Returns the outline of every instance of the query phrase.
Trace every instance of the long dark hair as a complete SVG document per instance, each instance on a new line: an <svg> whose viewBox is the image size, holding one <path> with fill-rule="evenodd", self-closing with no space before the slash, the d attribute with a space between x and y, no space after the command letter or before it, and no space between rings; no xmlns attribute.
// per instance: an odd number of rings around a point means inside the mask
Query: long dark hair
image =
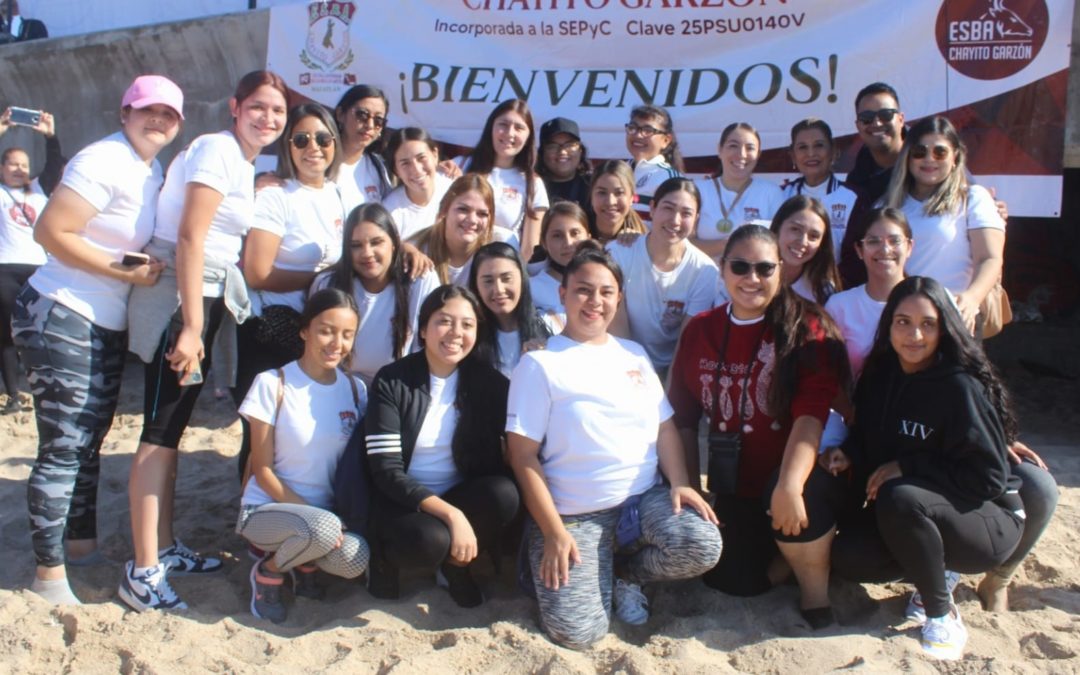
<svg viewBox="0 0 1080 675"><path fill-rule="evenodd" d="M278 142L278 160L277 173L281 178L290 179L296 179L296 173L291 154L291 138L297 123L308 117L313 117L319 120L331 134L333 138L334 157L324 172L325 177L335 176L341 162L342 152L340 134L333 117L326 108L317 103L303 103L292 108L289 112L284 132ZM315 143L314 138L308 142Z"/></svg>
<svg viewBox="0 0 1080 675"><path fill-rule="evenodd" d="M454 463L461 472L468 474L501 472L503 464L501 457L496 453L482 454L477 449L500 448L501 428L492 430L491 425L482 424L484 413L477 410L472 401L474 396L478 396L485 377L504 377L496 370L491 373L494 368L474 349L457 365L458 381L455 397L455 408L458 413L458 421L452 437L451 446ZM425 329L432 316L454 298L461 298L470 304L477 318L477 336L485 329L485 318L482 311L483 305L471 291L464 287L447 284L437 288L424 300L419 311L419 326ZM422 345L425 338L419 337Z"/></svg>
<svg viewBox="0 0 1080 675"><path fill-rule="evenodd" d="M359 324L359 313L357 305L351 294L329 286L310 295L305 302L298 320L300 330L308 329L314 318L326 311L341 308L346 308L352 311L356 317ZM341 363L347 369L352 358L351 348L345 355ZM305 342L305 351L307 346Z"/></svg>
<svg viewBox="0 0 1080 675"><path fill-rule="evenodd" d="M342 255L333 269L329 285L351 295L353 291L353 283L356 273L352 265L351 246L353 231L362 223L368 222L382 230L392 243L393 251L387 272L389 284L394 288L395 308L391 321L393 352L393 359L401 358L409 333L409 299L412 280L406 271L400 236L389 212L380 203L366 203L355 208L349 215L343 229L343 240Z"/></svg>
<svg viewBox="0 0 1080 675"><path fill-rule="evenodd" d="M334 109L334 115L340 127L344 127L345 123L343 119L353 105L358 101L369 98L377 98L382 100L386 109L386 116L388 120L391 109L389 100L383 90L372 85L364 84L359 84L352 87L343 94ZM363 150L363 155L372 150L375 154L381 154L384 146L386 131L385 126L377 138Z"/></svg>
<svg viewBox="0 0 1080 675"><path fill-rule="evenodd" d="M508 112L516 112L524 119L528 129L528 135L522 150L514 157L513 166L524 174L526 188L524 201L526 217L535 217L536 213L533 208L533 200L535 193L534 183L537 178L536 167L537 155L535 127L533 117L526 101L521 99L510 99L497 105L487 119L479 140L470 155L468 171L488 175L495 167L496 152L494 147L493 134L494 124L497 118Z"/></svg>
<svg viewBox="0 0 1080 675"><path fill-rule="evenodd" d="M785 201L774 216L770 228L778 239L783 222L795 214L805 210L811 212L821 220L824 226L823 233L818 249L812 258L803 265L801 276L805 276L809 282L816 301L823 305L832 294L842 290L842 283L836 262L829 215L822 203L816 198L800 194L792 197Z"/></svg>
<svg viewBox="0 0 1080 675"><path fill-rule="evenodd" d="M723 148L724 144L731 134L738 130L746 131L754 135L758 144L758 154L759 158L762 150L760 133L751 124L744 122L736 122L730 124L723 129L718 144L718 151ZM714 178L719 178L723 173L723 161L718 159L717 163L717 167L711 175ZM755 169L757 163L755 159Z"/></svg>
<svg viewBox="0 0 1080 675"><path fill-rule="evenodd" d="M891 342L891 328L894 315L899 304L912 295L921 295L930 301L938 312L940 332L937 353L938 358L949 364L956 364L984 386L987 395L1002 423L1006 439L1010 443L1016 440L1019 430L1017 421L1006 389L979 343L969 333L947 290L937 281L929 277L911 276L900 282L889 295L879 321L874 343L865 362L864 373L873 373L899 361Z"/></svg>
<svg viewBox="0 0 1080 675"><path fill-rule="evenodd" d="M498 325L495 315L483 301L478 286L479 269L485 261L495 259L506 259L514 263L521 277L521 289L517 304L512 313L519 335L519 345L523 346L530 340L549 337L549 333L538 316L532 299L528 273L516 249L504 242L492 242L483 246L475 253L469 273L468 284L469 290L481 299L481 309L485 319L483 331L478 330L477 348L490 364L497 368L501 356L497 337Z"/></svg>
<svg viewBox="0 0 1080 675"><path fill-rule="evenodd" d="M439 154L439 145L425 129L417 127L406 127L395 131L390 134L386 144L385 152L383 158L391 174L396 176L396 161L395 156L398 150L407 142L416 141L424 143L437 158Z"/></svg>
<svg viewBox="0 0 1080 675"><path fill-rule="evenodd" d="M769 408L775 418L783 423L790 422L791 407L801 371L818 371L822 363L835 373L842 389L847 390L850 385L850 365L841 332L829 315L818 305L803 298L785 284L781 283L777 293L766 309L764 320L772 329L776 365L768 393ZM721 265L727 264L728 257L743 241L754 239L765 242L776 250L777 260L781 260L779 242L775 232L760 225L748 224L736 229L728 239ZM817 334L824 334L824 340L817 339Z"/></svg>
<svg viewBox="0 0 1080 675"><path fill-rule="evenodd" d="M607 268L615 278L619 292L623 292L625 279L622 269L606 249L597 240L589 239L579 243L573 256L567 265L561 283L562 288L568 288L568 278L586 264L595 263Z"/></svg>

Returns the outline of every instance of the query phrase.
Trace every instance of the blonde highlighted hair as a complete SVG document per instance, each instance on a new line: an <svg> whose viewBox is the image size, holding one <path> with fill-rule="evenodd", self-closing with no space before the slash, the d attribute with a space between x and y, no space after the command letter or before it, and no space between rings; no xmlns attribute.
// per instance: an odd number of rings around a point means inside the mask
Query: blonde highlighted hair
<svg viewBox="0 0 1080 675"><path fill-rule="evenodd" d="M483 175L470 172L461 176L453 182L441 200L436 221L433 225L412 236L409 241L425 252L432 260L441 283L445 284L449 283L450 252L446 242L446 220L452 203L461 196L472 191L479 193L484 201L489 213L489 217L487 226L469 252L469 258L482 246L492 241L495 213L493 188Z"/></svg>

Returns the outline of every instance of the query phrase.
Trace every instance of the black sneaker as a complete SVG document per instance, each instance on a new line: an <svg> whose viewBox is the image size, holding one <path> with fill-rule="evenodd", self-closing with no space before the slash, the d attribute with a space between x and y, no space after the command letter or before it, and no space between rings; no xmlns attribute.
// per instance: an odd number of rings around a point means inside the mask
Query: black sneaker
<svg viewBox="0 0 1080 675"><path fill-rule="evenodd" d="M397 600L400 596L400 590L398 572L397 568L384 560L377 560L373 558L370 562L367 572L367 587L370 594L375 598L391 600Z"/></svg>
<svg viewBox="0 0 1080 675"><path fill-rule="evenodd" d="M169 574L178 575L213 573L222 569L223 565L222 561L218 558L202 556L198 554L184 544L179 539L175 539L170 547L159 552L159 559L169 570Z"/></svg>
<svg viewBox="0 0 1080 675"><path fill-rule="evenodd" d="M477 607L483 603L484 599L480 589L472 578L468 568L443 563L437 571L436 578L438 585L447 588L451 597L458 606L465 608Z"/></svg>
<svg viewBox="0 0 1080 675"><path fill-rule="evenodd" d="M295 566L291 571L293 586L293 592L296 597L302 597L314 600L324 600L326 593L325 588L319 584L317 578L318 568L314 565Z"/></svg>

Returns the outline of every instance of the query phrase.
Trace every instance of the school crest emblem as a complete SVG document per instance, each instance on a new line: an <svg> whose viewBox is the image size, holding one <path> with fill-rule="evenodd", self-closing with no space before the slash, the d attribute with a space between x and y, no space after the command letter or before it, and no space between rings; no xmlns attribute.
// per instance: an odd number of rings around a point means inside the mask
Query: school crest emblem
<svg viewBox="0 0 1080 675"><path fill-rule="evenodd" d="M308 19L309 23L306 44L300 55L300 59L309 69L321 71L342 71L348 68L355 58L350 43L350 25L356 10L355 3L346 1L332 0L328 2L313 2L308 5Z"/></svg>
<svg viewBox="0 0 1080 675"><path fill-rule="evenodd" d="M847 220L847 205L842 203L835 203L831 205L831 224L835 226L843 226Z"/></svg>

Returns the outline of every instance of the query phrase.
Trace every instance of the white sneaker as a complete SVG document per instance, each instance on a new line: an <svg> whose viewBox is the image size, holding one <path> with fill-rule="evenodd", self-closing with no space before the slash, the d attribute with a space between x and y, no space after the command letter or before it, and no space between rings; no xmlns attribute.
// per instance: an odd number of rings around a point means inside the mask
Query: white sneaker
<svg viewBox="0 0 1080 675"><path fill-rule="evenodd" d="M642 590L641 586L617 578L615 582L614 597L615 614L621 622L631 625L644 625L649 619L648 601Z"/></svg>
<svg viewBox="0 0 1080 675"><path fill-rule="evenodd" d="M916 590L911 597L905 611L905 618L911 620L922 626L926 621L926 615L921 596L921 594ZM952 595L961 578L961 574L946 569L945 573L946 589L949 595L949 604L953 605L953 599Z"/></svg>
<svg viewBox="0 0 1080 675"><path fill-rule="evenodd" d="M177 575L211 573L219 571L223 566L222 561L217 558L201 556L189 548L178 539L174 539L172 546L159 552L159 561L168 568L170 573Z"/></svg>
<svg viewBox="0 0 1080 675"><path fill-rule="evenodd" d="M182 610L187 609L187 605L179 599L169 584L166 577L167 568L162 562L154 567L144 576L135 577L133 573L134 565L133 561L127 561L125 571L118 593L120 597L128 606L140 612L150 609L175 610Z"/></svg>
<svg viewBox="0 0 1080 675"><path fill-rule="evenodd" d="M956 606L952 605L948 614L944 617L927 619L922 628L921 645L926 653L936 658L946 660L957 660L963 657L963 650L968 638L968 633L963 623Z"/></svg>

